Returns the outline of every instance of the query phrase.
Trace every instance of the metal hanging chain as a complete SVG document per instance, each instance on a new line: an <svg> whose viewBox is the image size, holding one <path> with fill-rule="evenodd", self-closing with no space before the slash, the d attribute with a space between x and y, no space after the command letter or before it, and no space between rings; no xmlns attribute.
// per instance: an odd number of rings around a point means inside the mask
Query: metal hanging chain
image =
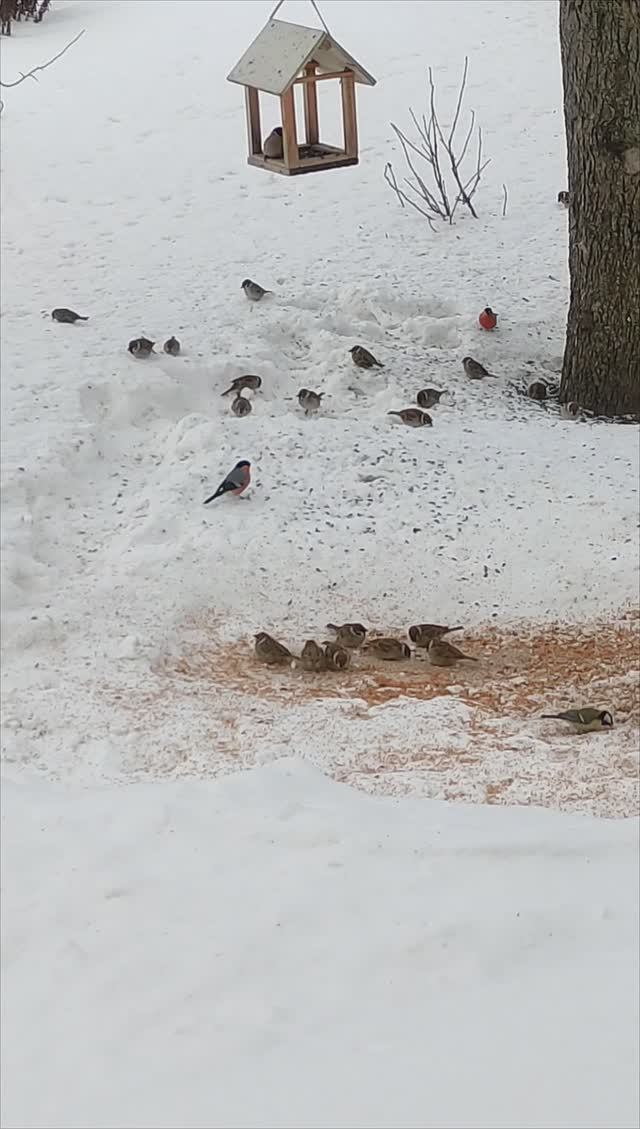
<svg viewBox="0 0 640 1129"><path fill-rule="evenodd" d="M309 0L320 21L326 33L330 35L329 29L320 11L317 0ZM285 0L278 0L278 2L270 15L269 20L274 19L277 13L283 4Z"/></svg>

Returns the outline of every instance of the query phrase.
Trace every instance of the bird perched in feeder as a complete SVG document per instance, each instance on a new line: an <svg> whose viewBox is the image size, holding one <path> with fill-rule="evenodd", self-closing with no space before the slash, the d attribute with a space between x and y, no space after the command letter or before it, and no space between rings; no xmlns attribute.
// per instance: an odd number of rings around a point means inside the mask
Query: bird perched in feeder
<svg viewBox="0 0 640 1129"><path fill-rule="evenodd" d="M60 323L74 324L78 320L89 320L89 318L78 314L74 311L66 308L57 308L52 311L51 315L52 319Z"/></svg>
<svg viewBox="0 0 640 1129"><path fill-rule="evenodd" d="M328 630L333 631L336 635L336 642L341 646L350 650L355 650L360 648L364 644L368 630L360 623L346 623L342 625L337 625L330 623L326 625Z"/></svg>
<svg viewBox="0 0 640 1129"><path fill-rule="evenodd" d="M350 665L350 655L349 651L337 644L332 642L326 642L324 646L326 665L328 670L344 670Z"/></svg>
<svg viewBox="0 0 640 1129"><path fill-rule="evenodd" d="M558 204L567 208L568 208L570 200L570 195L568 191L564 190L558 192L557 200Z"/></svg>
<svg viewBox="0 0 640 1129"><path fill-rule="evenodd" d="M139 359L146 358L153 352L155 343L143 336L139 338L131 340L128 345L128 351L134 356Z"/></svg>
<svg viewBox="0 0 640 1129"><path fill-rule="evenodd" d="M444 394L444 391L439 391L432 388L427 388L417 392L416 401L420 408L427 410L437 405Z"/></svg>
<svg viewBox="0 0 640 1129"><path fill-rule="evenodd" d="M251 413L252 409L252 403L239 392L231 404L231 410L234 415L238 417L243 417Z"/></svg>
<svg viewBox="0 0 640 1129"><path fill-rule="evenodd" d="M315 413L320 409L322 399L325 393L319 393L303 388L298 393L298 401L306 416Z"/></svg>
<svg viewBox="0 0 640 1129"><path fill-rule="evenodd" d="M486 377L494 377L494 374L490 373L482 364L470 356L465 356L462 361L465 374L471 379L475 380L482 379Z"/></svg>
<svg viewBox="0 0 640 1129"><path fill-rule="evenodd" d="M283 159L283 131L282 127L275 127L264 142L263 151L264 156L271 159Z"/></svg>
<svg viewBox="0 0 640 1129"><path fill-rule="evenodd" d="M260 376L248 374L236 378L232 381L230 386L226 391L222 393L223 397L229 395L232 391L238 394L245 389L249 389L257 391L261 388L262 380Z"/></svg>
<svg viewBox="0 0 640 1129"><path fill-rule="evenodd" d="M614 723L611 711L588 708L568 710L551 715L540 715L545 719L557 719L569 722L577 733L584 733L613 728Z"/></svg>
<svg viewBox="0 0 640 1129"><path fill-rule="evenodd" d="M453 628L444 625L430 624L417 624L409 627L407 634L416 647L421 648L427 648L432 640L443 636L449 633L462 630L462 627L458 626Z"/></svg>
<svg viewBox="0 0 640 1129"><path fill-rule="evenodd" d="M248 486L250 482L250 462L246 460L240 460L220 484L214 494L213 494L205 500L204 504L208 504L212 501L225 494L231 493L237 496L241 495Z"/></svg>
<svg viewBox="0 0 640 1129"><path fill-rule="evenodd" d="M542 381L534 381L528 386L527 393L528 397L535 401L542 402L546 400L548 392L546 384Z"/></svg>
<svg viewBox="0 0 640 1129"><path fill-rule="evenodd" d="M457 662L466 660L473 661L479 661L474 657L468 656L462 652L457 648L440 637L436 637L431 640L429 644L427 653L429 662L433 665L444 667L454 666Z"/></svg>
<svg viewBox="0 0 640 1129"><path fill-rule="evenodd" d="M255 640L255 654L260 660L267 665L291 665L293 660L293 656L286 646L282 644L265 632L259 632L254 636Z"/></svg>
<svg viewBox="0 0 640 1129"><path fill-rule="evenodd" d="M358 345L353 347L349 350L351 354L353 362L356 366L365 369L370 369L376 367L384 368L384 365L375 358L374 355L363 346Z"/></svg>
<svg viewBox="0 0 640 1129"><path fill-rule="evenodd" d="M166 340L163 345L163 351L167 354L173 356L179 355L181 348L179 340L174 336L172 336Z"/></svg>
<svg viewBox="0 0 640 1129"><path fill-rule="evenodd" d="M497 316L493 310L489 307L486 307L479 316L479 325L485 330L493 330L497 324Z"/></svg>
<svg viewBox="0 0 640 1129"><path fill-rule="evenodd" d="M411 650L407 644L393 637L380 637L372 640L366 644L366 650L371 652L378 658L384 661L401 661L411 658Z"/></svg>
<svg viewBox="0 0 640 1129"><path fill-rule="evenodd" d="M303 670L310 672L321 672L326 670L327 662L324 650L313 640L308 640L303 647L300 656L300 664Z"/></svg>
<svg viewBox="0 0 640 1129"><path fill-rule="evenodd" d="M249 279L244 279L241 286L248 300L252 302L258 302L267 294L273 293Z"/></svg>
<svg viewBox="0 0 640 1129"><path fill-rule="evenodd" d="M387 415L399 417L403 424L407 426L413 427L432 426L432 420L428 413L416 408L408 408L397 411L389 411Z"/></svg>
<svg viewBox="0 0 640 1129"><path fill-rule="evenodd" d="M577 402L571 401L560 406L560 412L561 418L571 420L578 420L580 416L580 408Z"/></svg>

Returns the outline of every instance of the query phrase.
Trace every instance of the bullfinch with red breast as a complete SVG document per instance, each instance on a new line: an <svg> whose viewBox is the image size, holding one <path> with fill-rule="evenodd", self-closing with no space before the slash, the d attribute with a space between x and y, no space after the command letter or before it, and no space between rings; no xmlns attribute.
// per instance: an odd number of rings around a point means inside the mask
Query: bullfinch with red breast
<svg viewBox="0 0 640 1129"><path fill-rule="evenodd" d="M489 307L487 307L479 314L479 325L485 330L493 330L497 324L497 316L493 310Z"/></svg>
<svg viewBox="0 0 640 1129"><path fill-rule="evenodd" d="M225 494L231 493L237 496L241 495L246 489L250 483L250 462L246 460L240 460L232 470L220 484L215 493L205 500L204 504L207 504Z"/></svg>

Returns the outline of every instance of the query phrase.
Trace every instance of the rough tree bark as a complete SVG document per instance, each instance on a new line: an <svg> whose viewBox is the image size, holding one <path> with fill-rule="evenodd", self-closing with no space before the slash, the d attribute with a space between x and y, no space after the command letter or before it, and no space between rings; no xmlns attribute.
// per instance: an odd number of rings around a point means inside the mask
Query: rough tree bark
<svg viewBox="0 0 640 1129"><path fill-rule="evenodd" d="M569 257L571 293L560 395L563 401L573 400L599 415L640 413L640 0L560 0L560 32L569 177Z"/></svg>

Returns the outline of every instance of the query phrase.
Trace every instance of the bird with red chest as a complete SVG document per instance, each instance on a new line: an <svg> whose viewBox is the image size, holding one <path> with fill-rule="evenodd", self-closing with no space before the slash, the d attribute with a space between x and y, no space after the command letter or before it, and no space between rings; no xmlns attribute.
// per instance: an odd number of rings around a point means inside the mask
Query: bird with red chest
<svg viewBox="0 0 640 1129"><path fill-rule="evenodd" d="M493 310L489 307L486 307L479 316L479 325L485 330L493 330L497 325L497 316Z"/></svg>
<svg viewBox="0 0 640 1129"><path fill-rule="evenodd" d="M225 494L231 493L237 496L241 495L246 489L250 483L251 478L250 473L251 463L246 460L240 460L232 470L220 484L215 493L205 500L204 504L207 504Z"/></svg>

